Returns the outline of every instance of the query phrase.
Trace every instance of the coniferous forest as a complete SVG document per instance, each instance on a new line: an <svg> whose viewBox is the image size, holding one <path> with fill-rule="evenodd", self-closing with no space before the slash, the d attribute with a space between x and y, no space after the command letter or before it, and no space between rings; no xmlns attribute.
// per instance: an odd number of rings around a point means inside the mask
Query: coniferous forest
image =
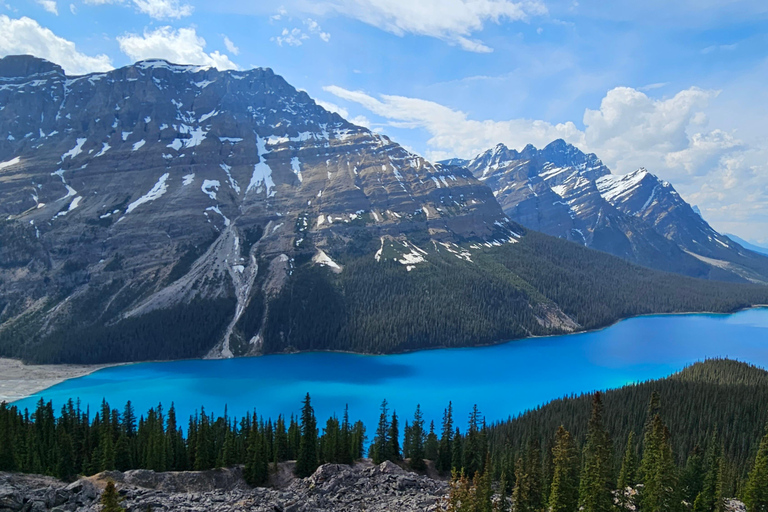
<svg viewBox="0 0 768 512"><path fill-rule="evenodd" d="M750 512L768 509L768 371L724 359L696 364L669 378L556 401L507 421L488 425L476 406L465 421L456 417L449 403L439 424L426 424L421 407L408 416L400 416L383 401L379 422L370 440L361 421L352 422L346 409L341 419L334 416L319 424L307 394L297 417L266 419L254 414L242 418L216 417L201 410L182 424L172 405L166 410L160 405L139 416L129 402L121 411L105 403L92 415L70 400L58 411L41 399L35 411L20 411L15 406L0 405L0 470L48 474L64 479L116 469L199 470L242 465L245 479L253 486L266 485L276 463L295 459L295 475L306 478L322 463L350 464L366 455L376 463L389 460L422 472L430 464L443 475L451 475L450 511L606 511L613 510L722 512L727 498L741 498Z"/></svg>

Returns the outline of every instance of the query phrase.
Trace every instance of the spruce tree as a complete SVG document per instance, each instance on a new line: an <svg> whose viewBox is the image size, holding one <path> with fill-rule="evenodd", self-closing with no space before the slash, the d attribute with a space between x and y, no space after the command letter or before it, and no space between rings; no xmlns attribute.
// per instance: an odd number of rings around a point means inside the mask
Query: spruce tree
<svg viewBox="0 0 768 512"><path fill-rule="evenodd" d="M380 407L381 411L376 434L370 449L372 459L374 464L379 464L390 458L389 450L390 446L389 438L390 430L387 402L385 398Z"/></svg>
<svg viewBox="0 0 768 512"><path fill-rule="evenodd" d="M768 512L768 427L766 433L761 442L753 465L749 474L748 480L744 492L744 501L747 508L747 512Z"/></svg>
<svg viewBox="0 0 768 512"><path fill-rule="evenodd" d="M715 430L709 440L705 456L706 470L701 492L696 497L693 508L694 512L714 512L722 501L718 493L718 484L721 480L720 469L721 471L721 448L717 430Z"/></svg>
<svg viewBox="0 0 768 512"><path fill-rule="evenodd" d="M387 451L389 455L389 460L396 462L402 460L402 453L400 447L399 425L396 411L393 411L389 432L389 447Z"/></svg>
<svg viewBox="0 0 768 512"><path fill-rule="evenodd" d="M523 459L519 457L515 465L515 485L512 496L513 506L515 512L535 512L534 508L531 506L530 491L530 481L528 475L525 470L525 465Z"/></svg>
<svg viewBox="0 0 768 512"><path fill-rule="evenodd" d="M439 444L436 465L436 469L440 472L445 473L451 470L452 466L453 451L452 447L453 431L452 403L449 402L448 406L445 410L443 415L441 436Z"/></svg>
<svg viewBox="0 0 768 512"><path fill-rule="evenodd" d="M111 480L109 480L106 485L105 489L102 494L100 501L102 505L102 512L125 512L124 508L119 505L121 500L116 490L115 483Z"/></svg>
<svg viewBox="0 0 768 512"><path fill-rule="evenodd" d="M317 446L317 431L316 422L313 409L311 404L310 396L308 392L303 403L301 421L301 436L298 455L295 472L298 477L307 477L313 474L318 467Z"/></svg>
<svg viewBox="0 0 768 512"><path fill-rule="evenodd" d="M611 480L611 443L602 421L603 412L602 395L598 391L593 398L592 413L589 421L586 441L583 451L583 465L581 474L579 494L579 502L584 512L610 512L613 507Z"/></svg>
<svg viewBox="0 0 768 512"><path fill-rule="evenodd" d="M577 447L571 435L564 427L560 426L556 434L555 444L552 450L554 467L549 499L549 509L553 512L572 512L577 510L579 494L578 488L579 468L579 459Z"/></svg>
<svg viewBox="0 0 768 512"><path fill-rule="evenodd" d="M637 466L637 461L634 431L630 431L628 437L624 455L622 461L617 484L618 497L618 501L617 505L620 510L629 510L631 505L630 500L630 495L627 490L636 484L635 480L638 469Z"/></svg>
<svg viewBox="0 0 768 512"><path fill-rule="evenodd" d="M654 417L645 435L643 456L641 464L641 473L643 477L643 487L640 496L641 509L645 512L670 512L679 509L681 502L676 491L677 477L669 437L669 433L658 412Z"/></svg>
<svg viewBox="0 0 768 512"><path fill-rule="evenodd" d="M409 448L410 464L410 468L420 471L426 469L424 443L425 439L424 432L424 423L423 416L421 412L420 405L417 405L414 415L413 422L410 428L410 444Z"/></svg>
<svg viewBox="0 0 768 512"><path fill-rule="evenodd" d="M429 460L437 461L439 448L439 442L437 436L435 432L435 428L434 421L430 421L430 428L426 438L425 446L425 450L424 457Z"/></svg>

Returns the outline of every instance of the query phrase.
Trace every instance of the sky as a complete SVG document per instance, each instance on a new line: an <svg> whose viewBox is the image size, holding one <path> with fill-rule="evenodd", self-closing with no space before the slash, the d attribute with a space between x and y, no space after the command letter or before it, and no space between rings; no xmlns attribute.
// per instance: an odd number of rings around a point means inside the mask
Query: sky
<svg viewBox="0 0 768 512"><path fill-rule="evenodd" d="M357 123L383 133L432 161L450 157L470 158L500 142L519 150L529 143L542 147L558 137L597 155L618 175L643 167L673 184L685 199L698 207L715 229L761 244L768 243L768 4L765 0L521 0L290 0L269 2L248 0L0 0L0 55L30 53L60 64L68 74L83 74L124 66L145 58L164 58L176 63L209 65L222 69L269 67L326 107Z"/></svg>

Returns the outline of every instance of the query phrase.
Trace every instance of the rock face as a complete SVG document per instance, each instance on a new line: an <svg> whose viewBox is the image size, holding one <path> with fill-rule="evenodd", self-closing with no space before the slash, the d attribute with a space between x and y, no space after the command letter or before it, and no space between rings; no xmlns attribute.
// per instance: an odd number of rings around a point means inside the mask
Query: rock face
<svg viewBox="0 0 768 512"><path fill-rule="evenodd" d="M768 282L768 259L747 250L714 230L679 195L671 185L643 169L624 176L616 176L593 154L586 154L560 139L540 150L530 145L519 152L500 144L469 161L455 159L443 163L457 167L466 167L491 188L505 212L513 220L529 228L566 239L613 254L645 266L690 276L735 281Z"/></svg>
<svg viewBox="0 0 768 512"><path fill-rule="evenodd" d="M227 512L234 511L270 512L347 511L423 511L442 510L448 487L446 482L408 472L388 461L376 467L369 462L361 462L354 466L322 465L313 475L305 479L290 478L279 486L250 489L241 479L239 470L156 474L150 471L108 472L67 485L54 479L26 475L0 474L0 511L87 511L98 512L101 508L98 503L102 487L109 478L115 481L119 492L124 499L121 505L129 512L174 510ZM281 471L290 470L281 464Z"/></svg>
<svg viewBox="0 0 768 512"><path fill-rule="evenodd" d="M147 61L105 73L70 78L56 65L27 55L0 58L0 340L0 353L55 362L79 360L77 353L64 348L87 336L123 341L124 348L102 347L115 360L233 355L260 352L261 325L269 298L279 292L297 264L305 260L341 273L343 266L335 260L348 253L395 260L410 268L425 260L426 249L408 239L413 232L430 245L442 244L458 253L458 244L509 240L516 231L490 193L468 170L433 165L388 139L330 113L268 69L228 71ZM160 335L150 352L129 341L158 330L174 331L182 343Z"/></svg>

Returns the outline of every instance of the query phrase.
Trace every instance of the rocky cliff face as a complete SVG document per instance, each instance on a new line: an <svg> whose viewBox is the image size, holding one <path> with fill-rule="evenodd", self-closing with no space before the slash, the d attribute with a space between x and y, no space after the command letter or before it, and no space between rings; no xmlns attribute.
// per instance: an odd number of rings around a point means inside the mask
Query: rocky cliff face
<svg viewBox="0 0 768 512"><path fill-rule="evenodd" d="M624 176L616 176L593 154L586 154L559 139L540 150L529 145L520 152L512 150L501 144L469 161L453 160L444 164L468 168L482 181L492 188L497 199L511 219L527 227L598 249L646 266L691 276L736 281L768 282L768 260L745 250L711 228L679 195L672 186L643 169Z"/></svg>
<svg viewBox="0 0 768 512"><path fill-rule="evenodd" d="M85 325L102 339L142 336L141 331L174 330L189 349L179 351L166 332L156 343L169 345L150 353L124 347L118 360L199 355L226 356L259 352L264 304L281 290L297 265L304 262L342 272L344 255L369 255L379 261L396 261L409 270L429 260L428 252L440 249L460 254L459 245L512 242L517 233L489 191L469 171L433 165L381 135L351 124L317 105L306 93L298 91L269 69L229 72L152 60L105 73L70 78L56 65L26 55L0 58L0 258L0 333L7 341L4 353L15 355L46 352L50 361L74 359L60 348Z"/></svg>

